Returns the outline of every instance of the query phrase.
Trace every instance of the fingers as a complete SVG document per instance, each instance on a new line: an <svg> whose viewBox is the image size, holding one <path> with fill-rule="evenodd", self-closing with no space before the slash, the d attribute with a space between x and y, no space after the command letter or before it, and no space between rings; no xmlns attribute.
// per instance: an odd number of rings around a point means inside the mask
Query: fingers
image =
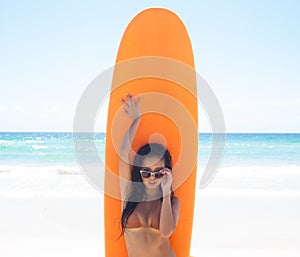
<svg viewBox="0 0 300 257"><path fill-rule="evenodd" d="M122 97L120 100L124 107L128 107L128 105L124 99Z"/></svg>
<svg viewBox="0 0 300 257"><path fill-rule="evenodd" d="M128 94L126 95L127 97L128 105L131 107L132 106L136 103L134 103L133 95L132 94Z"/></svg>
<svg viewBox="0 0 300 257"><path fill-rule="evenodd" d="M172 184L173 179L171 170L170 169L165 167L166 168L163 168L161 172L163 172L161 173L165 175L160 179L162 179L161 181L161 185L163 190L169 190L169 189Z"/></svg>
<svg viewBox="0 0 300 257"><path fill-rule="evenodd" d="M129 94L126 94L126 98L120 98L121 104L122 102L123 112L130 118L135 119L141 115L141 112L139 107L140 97L135 97L133 96L135 95L127 93Z"/></svg>
<svg viewBox="0 0 300 257"><path fill-rule="evenodd" d="M126 97L127 101L126 101L122 98L120 98L121 103L122 103L124 108L130 107L136 105L138 105L140 102L140 97L137 97L136 99L136 103L134 100L134 95L129 93L125 95L127 96Z"/></svg>
<svg viewBox="0 0 300 257"><path fill-rule="evenodd" d="M165 168L162 169L162 173L164 174L168 174L166 175L170 174L171 174L171 173L170 169L169 169L165 167Z"/></svg>
<svg viewBox="0 0 300 257"><path fill-rule="evenodd" d="M126 102L122 97L120 100L123 106L123 109L122 109L125 114L128 114L127 107L128 109L128 104Z"/></svg>
<svg viewBox="0 0 300 257"><path fill-rule="evenodd" d="M137 97L136 104L139 105L141 98L139 97Z"/></svg>
<svg viewBox="0 0 300 257"><path fill-rule="evenodd" d="M172 183L173 179L172 174L168 168L164 168L162 171L162 172L164 175L162 179L163 186L164 185L170 185L168 184Z"/></svg>
<svg viewBox="0 0 300 257"><path fill-rule="evenodd" d="M172 185L173 178L170 172L169 174L165 174L162 179L161 184L163 191L165 190L169 190L171 185Z"/></svg>

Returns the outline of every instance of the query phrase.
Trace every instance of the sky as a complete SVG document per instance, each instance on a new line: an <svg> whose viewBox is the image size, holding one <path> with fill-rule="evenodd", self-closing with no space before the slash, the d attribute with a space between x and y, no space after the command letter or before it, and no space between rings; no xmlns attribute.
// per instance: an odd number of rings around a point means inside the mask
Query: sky
<svg viewBox="0 0 300 257"><path fill-rule="evenodd" d="M155 6L164 7L173 11L179 16L187 28L192 44L197 72L206 80L214 92L221 106L225 118L226 132L300 132L300 35L300 1L261 0L195 1L124 1L119 0L103 1L90 0L86 1L8 1L0 0L0 131L72 131L74 114L81 95L90 82L98 75L114 65L119 44L127 25L135 15L144 9ZM200 107L199 114L199 132L210 132L210 125L204 111ZM106 111L105 105L100 111L95 124L95 131L105 131Z"/></svg>

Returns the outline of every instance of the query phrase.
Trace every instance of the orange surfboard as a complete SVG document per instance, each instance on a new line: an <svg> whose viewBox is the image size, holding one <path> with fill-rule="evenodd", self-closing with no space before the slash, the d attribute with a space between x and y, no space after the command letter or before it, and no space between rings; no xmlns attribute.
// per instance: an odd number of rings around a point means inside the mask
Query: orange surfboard
<svg viewBox="0 0 300 257"><path fill-rule="evenodd" d="M165 145L171 153L173 162L173 185L174 195L180 199L180 213L177 226L170 239L170 244L177 257L190 257L190 248L192 233L197 162L198 140L198 134L196 77L192 47L186 28L178 16L172 11L162 8L149 8L136 15L126 28L120 44L115 64L110 96L106 135L105 164L106 162L105 175L104 219L105 225L105 257L123 257L128 256L124 236L120 237L121 201L118 171L119 149L123 138L131 123L130 119L123 114L120 99L130 93L141 96L140 106L142 113L142 118L132 147L135 152L143 145L149 142L157 142Z"/></svg>

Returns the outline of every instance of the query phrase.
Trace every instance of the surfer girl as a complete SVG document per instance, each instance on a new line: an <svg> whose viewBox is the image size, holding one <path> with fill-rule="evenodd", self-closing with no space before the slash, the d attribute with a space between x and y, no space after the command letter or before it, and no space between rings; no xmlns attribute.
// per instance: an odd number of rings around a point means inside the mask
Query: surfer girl
<svg viewBox="0 0 300 257"><path fill-rule="evenodd" d="M140 101L140 97L135 97L131 94L127 94L126 99L121 98L124 113L133 121L124 137L122 143L120 150L119 168L120 182L120 186L122 198L122 213L121 222L122 231L121 235L124 235L129 257L175 257L176 255L170 245L169 239L176 227L178 220L180 208L180 203L178 198L174 196L172 189L172 164L170 152L160 144L152 143L141 146L134 158L131 165L129 156L134 138L141 119L141 114L139 106Z"/></svg>

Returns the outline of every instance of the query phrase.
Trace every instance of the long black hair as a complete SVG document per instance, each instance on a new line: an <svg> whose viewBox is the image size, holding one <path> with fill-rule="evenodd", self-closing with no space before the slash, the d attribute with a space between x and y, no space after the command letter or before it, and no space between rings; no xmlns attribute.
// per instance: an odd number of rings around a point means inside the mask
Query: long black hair
<svg viewBox="0 0 300 257"><path fill-rule="evenodd" d="M144 159L147 157L161 157L164 161L166 168L172 170L172 161L171 156L168 150L164 148L161 144L153 143L149 144L146 144L141 147L140 148L135 156L131 172L131 182L143 182L140 173ZM130 191L125 202L120 223L122 228L121 236L124 234L129 217L133 212L136 208L137 204L141 201L145 201L146 199L145 187L143 183L132 183ZM171 192L170 196L172 202L174 195L171 185ZM163 201L163 196L161 196L160 200Z"/></svg>

